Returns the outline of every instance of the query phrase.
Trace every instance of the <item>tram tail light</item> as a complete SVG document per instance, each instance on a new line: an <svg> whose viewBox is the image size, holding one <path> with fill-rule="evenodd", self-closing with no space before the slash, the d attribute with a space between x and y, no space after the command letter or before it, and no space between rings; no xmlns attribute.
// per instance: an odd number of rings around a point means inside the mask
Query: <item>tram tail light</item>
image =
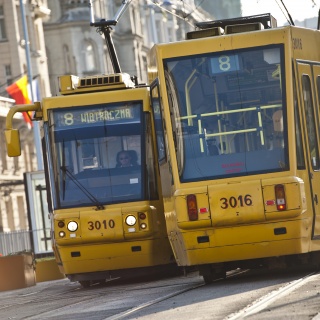
<svg viewBox="0 0 320 320"><path fill-rule="evenodd" d="M193 194L191 194L187 196L187 207L189 219L190 221L194 221L198 220L198 212L196 196Z"/></svg>
<svg viewBox="0 0 320 320"><path fill-rule="evenodd" d="M280 184L275 186L275 192L276 202L277 210L280 211L286 210L286 205L285 190L284 185Z"/></svg>

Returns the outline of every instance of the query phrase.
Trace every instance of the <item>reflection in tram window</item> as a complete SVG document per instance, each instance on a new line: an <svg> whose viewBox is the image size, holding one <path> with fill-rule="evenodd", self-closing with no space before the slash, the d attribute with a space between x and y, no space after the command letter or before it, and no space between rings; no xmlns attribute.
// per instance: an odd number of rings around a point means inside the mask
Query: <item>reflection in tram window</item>
<svg viewBox="0 0 320 320"><path fill-rule="evenodd" d="M187 57L166 59L164 63L169 106L173 115L171 119L174 133L180 177L182 181L188 181L226 177L230 175L243 175L257 173L288 170L287 147L287 138L283 133L287 131L283 127L285 114L285 83L283 75L284 66L283 45L249 49Z"/></svg>

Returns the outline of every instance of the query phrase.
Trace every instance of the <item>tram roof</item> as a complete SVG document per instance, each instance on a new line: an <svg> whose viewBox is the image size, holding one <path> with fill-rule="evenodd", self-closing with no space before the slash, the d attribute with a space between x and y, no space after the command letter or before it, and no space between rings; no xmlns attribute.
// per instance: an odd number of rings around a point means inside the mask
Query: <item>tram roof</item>
<svg viewBox="0 0 320 320"><path fill-rule="evenodd" d="M205 29L217 27L220 27L224 29L226 26L233 25L252 23L259 22L263 25L265 29L273 28L277 27L277 21L270 13L266 13L266 14L255 15L251 16L242 17L227 19L218 20L202 22L197 23L196 26L200 29Z"/></svg>

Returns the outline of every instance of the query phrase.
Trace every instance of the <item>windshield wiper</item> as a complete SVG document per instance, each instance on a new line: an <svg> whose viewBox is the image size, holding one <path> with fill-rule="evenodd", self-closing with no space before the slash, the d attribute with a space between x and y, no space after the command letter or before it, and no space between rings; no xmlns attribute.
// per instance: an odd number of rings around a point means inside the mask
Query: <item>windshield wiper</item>
<svg viewBox="0 0 320 320"><path fill-rule="evenodd" d="M104 205L99 202L94 196L81 184L69 169L65 166L61 166L60 169L61 169L63 173L65 173L76 186L82 191L97 208L97 210L102 210L104 209Z"/></svg>

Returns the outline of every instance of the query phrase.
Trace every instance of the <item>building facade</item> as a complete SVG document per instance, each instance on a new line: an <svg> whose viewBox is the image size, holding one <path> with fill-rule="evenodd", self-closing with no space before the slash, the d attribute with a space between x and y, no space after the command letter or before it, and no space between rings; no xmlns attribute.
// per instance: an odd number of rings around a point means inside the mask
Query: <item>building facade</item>
<svg viewBox="0 0 320 320"><path fill-rule="evenodd" d="M26 75L28 70L26 47L29 47L31 67L30 73L37 82L39 86L39 91L42 96L51 96L50 90L47 63L43 30L43 21L48 18L50 11L45 0L0 0L0 113L0 126L2 134L0 136L0 232L8 232L14 230L23 230L28 229L27 207L23 182L23 173L37 170L38 168L33 131L20 114L14 118L13 125L19 130L22 144L22 155L17 158L10 158L6 156L6 152L4 134L6 116L10 107L14 105L15 101L11 99L6 91L6 87L15 82L24 75ZM26 46L26 33L28 37L29 46ZM24 4L23 12L21 9L20 3ZM24 11L24 19L21 18ZM25 21L25 29L23 21Z"/></svg>
<svg viewBox="0 0 320 320"><path fill-rule="evenodd" d="M133 0L116 25L112 29L111 35L113 40L121 67L121 71L137 77L139 82L147 83L147 60L149 50L155 43L176 41L184 38L186 32L194 29L194 22L209 18L204 13L195 7L193 0L185 0L183 6L179 0L167 1L157 1L153 2L146 0ZM49 68L51 91L53 95L58 94L58 87L57 76L65 74L71 74L82 76L105 73L112 73L113 71L104 37L95 28L90 26L90 12L88 8L89 0L48 0L48 6L51 11L50 19L44 25L44 29ZM93 1L93 7L96 21L113 19L123 1L117 0L110 1L104 0L102 1Z"/></svg>

